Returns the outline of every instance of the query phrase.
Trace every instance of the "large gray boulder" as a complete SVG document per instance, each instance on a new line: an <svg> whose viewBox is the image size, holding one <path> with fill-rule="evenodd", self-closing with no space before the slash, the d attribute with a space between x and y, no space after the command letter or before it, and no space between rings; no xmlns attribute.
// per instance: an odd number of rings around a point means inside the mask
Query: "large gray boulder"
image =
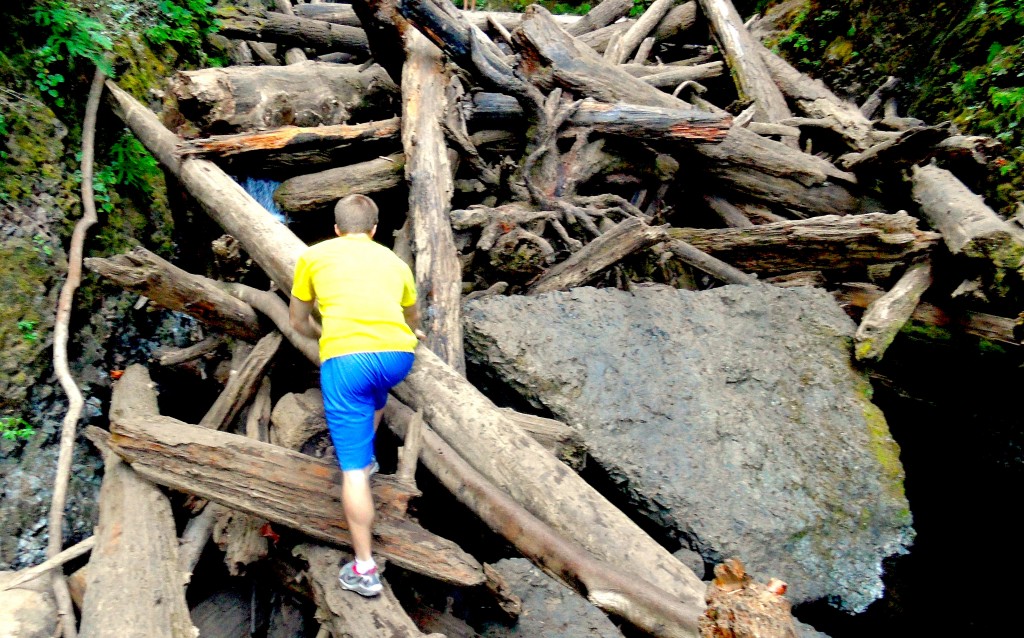
<svg viewBox="0 0 1024 638"><path fill-rule="evenodd" d="M680 291L665 287L640 288L633 293L585 288L531 297L486 297L466 303L464 310L468 360L581 431L594 459L644 513L702 556L709 565L731 556L739 557L757 579L780 578L790 583L789 597L795 604L820 599L857 613L882 596L882 560L905 552L914 537L897 446L879 409L870 402L871 388L866 376L851 366L850 343L855 326L827 293L818 289L728 286L703 292Z"/></svg>

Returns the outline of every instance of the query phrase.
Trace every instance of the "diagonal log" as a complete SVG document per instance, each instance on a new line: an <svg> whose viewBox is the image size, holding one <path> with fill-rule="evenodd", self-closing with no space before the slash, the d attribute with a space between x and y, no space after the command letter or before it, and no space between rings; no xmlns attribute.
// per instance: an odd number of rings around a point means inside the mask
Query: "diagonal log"
<svg viewBox="0 0 1024 638"><path fill-rule="evenodd" d="M241 436L194 426L166 417L125 416L112 423L110 444L114 451L130 463L136 472L156 483L184 491L297 530L313 538L334 544L351 545L339 494L341 473L336 466L279 446L252 440ZM376 550L395 564L442 581L463 586L479 585L483 580L480 564L451 542L431 534L408 520L390 515L385 506L378 511L374 529ZM386 503L392 490L384 476L374 478L375 502Z"/></svg>
<svg viewBox="0 0 1024 638"><path fill-rule="evenodd" d="M603 0L589 11L585 16L574 24L566 27L566 31L575 37L601 28L616 21L627 14L633 8L633 0Z"/></svg>
<svg viewBox="0 0 1024 638"><path fill-rule="evenodd" d="M198 425L202 427L218 430L223 430L229 427L245 405L255 396L260 382L270 365L283 339L281 333L274 331L262 338L248 355L238 371L230 376L224 388Z"/></svg>
<svg viewBox="0 0 1024 638"><path fill-rule="evenodd" d="M137 247L128 253L108 258L86 258L85 265L91 270L128 290L139 293L165 308L186 313L195 317L212 328L249 341L255 340L264 332L260 327L258 317L252 308L222 290L212 280L188 273L142 247Z"/></svg>
<svg viewBox="0 0 1024 638"><path fill-rule="evenodd" d="M655 0L636 21L615 43L612 50L606 55L613 64L621 64L627 61L637 49L645 38L652 32L673 6L676 0Z"/></svg>
<svg viewBox="0 0 1024 638"><path fill-rule="evenodd" d="M845 216L826 216L802 220L771 223L751 227L718 229L672 228L667 231L669 236L681 240L746 272L767 273L814 270L845 270L870 264L901 262L930 251L939 238L939 234L917 230L917 220L903 211L893 214L879 213Z"/></svg>
<svg viewBox="0 0 1024 638"><path fill-rule="evenodd" d="M854 336L854 355L858 361L878 361L917 308L922 295L932 283L932 270L930 262L912 264L891 289L882 296L871 303L865 312Z"/></svg>
<svg viewBox="0 0 1024 638"><path fill-rule="evenodd" d="M406 35L406 61L403 68L402 139L406 158L405 175L409 188L409 212L415 279L419 295L417 304L426 337L425 344L456 370L465 372L461 314L462 272L449 217L454 184L441 119L447 108L446 89L448 81L440 51L417 31L411 29Z"/></svg>

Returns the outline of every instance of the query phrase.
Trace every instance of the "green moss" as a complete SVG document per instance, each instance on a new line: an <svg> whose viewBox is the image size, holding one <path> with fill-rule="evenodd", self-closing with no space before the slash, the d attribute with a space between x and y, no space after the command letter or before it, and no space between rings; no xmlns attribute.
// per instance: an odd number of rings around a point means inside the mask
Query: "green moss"
<svg viewBox="0 0 1024 638"><path fill-rule="evenodd" d="M883 413L880 409L867 399L862 404L862 412L865 419L870 449L879 465L889 495L893 501L905 502L904 480L905 476L904 470L900 460L900 447L892 437ZM863 381L864 385L869 385L867 381ZM907 516L909 525L909 510Z"/></svg>

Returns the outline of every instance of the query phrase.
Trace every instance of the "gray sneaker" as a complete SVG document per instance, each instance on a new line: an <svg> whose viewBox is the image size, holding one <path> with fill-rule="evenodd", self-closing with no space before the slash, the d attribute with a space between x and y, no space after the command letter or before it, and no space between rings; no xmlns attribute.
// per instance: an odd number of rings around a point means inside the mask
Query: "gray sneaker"
<svg viewBox="0 0 1024 638"><path fill-rule="evenodd" d="M355 571L355 561L344 564L339 573L339 581L342 587L347 590L353 591L365 597L372 597L378 595L382 590L382 588L377 567L370 574L360 574Z"/></svg>

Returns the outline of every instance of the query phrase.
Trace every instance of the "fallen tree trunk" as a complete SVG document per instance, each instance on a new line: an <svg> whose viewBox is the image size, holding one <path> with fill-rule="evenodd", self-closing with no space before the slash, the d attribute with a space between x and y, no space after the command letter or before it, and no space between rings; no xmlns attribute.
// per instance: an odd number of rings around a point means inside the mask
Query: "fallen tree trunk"
<svg viewBox="0 0 1024 638"><path fill-rule="evenodd" d="M744 25L731 0L697 0L712 29L713 34L723 53L736 85L740 100L751 100L756 107L754 120L764 122L775 122L792 115L780 90L773 80L759 51L759 45Z"/></svg>
<svg viewBox="0 0 1024 638"><path fill-rule="evenodd" d="M956 331L977 336L991 341L1013 346L1021 346L1024 341L1015 334L1016 321L1010 318L963 310L953 311L943 309L928 303L921 302L917 304L910 317L911 321L918 323L926 328L920 334L935 335L941 339L948 338L949 332ZM866 309L886 293L880 288L872 284L862 283L844 283L833 293L838 302L846 308Z"/></svg>
<svg viewBox="0 0 1024 638"><path fill-rule="evenodd" d="M473 511L493 530L512 542L520 552L552 576L579 592L599 608L616 615L658 637L691 638L697 636L697 619L701 615L703 604L690 604L674 597L645 578L597 558L536 517L514 501L469 464L431 429L423 427L422 462L452 494ZM385 408L385 422L401 437L414 417L412 409L390 398Z"/></svg>
<svg viewBox="0 0 1024 638"><path fill-rule="evenodd" d="M579 36L611 24L627 14L633 7L633 0L604 0L595 6L577 22L565 28L570 35Z"/></svg>
<svg viewBox="0 0 1024 638"><path fill-rule="evenodd" d="M329 23L293 15L239 7L226 7L218 10L219 24L218 33L224 36L249 40L272 42L291 47L310 48L321 52L340 51L364 55L370 54L366 33L360 28Z"/></svg>
<svg viewBox="0 0 1024 638"><path fill-rule="evenodd" d="M148 417L126 416L111 424L111 448L131 464L135 471L155 482L199 496L297 530L319 540L348 546L350 542L340 499L341 472L336 466L279 446L259 442L240 436L193 426L167 417ZM375 551L400 566L448 583L468 587L483 582L481 567L473 558L451 542L433 535L412 522L387 514L389 495L407 495L406 489L392 489L387 478L379 475L374 478L375 503L381 504L374 527Z"/></svg>
<svg viewBox="0 0 1024 638"><path fill-rule="evenodd" d="M282 341L282 334L275 331L262 338L248 355L238 371L230 376L224 388L198 425L216 430L224 430L230 426L243 408L255 395L260 382L271 363Z"/></svg>
<svg viewBox="0 0 1024 638"><path fill-rule="evenodd" d="M943 140L949 137L951 127L949 121L935 126L924 126L907 130L899 134L896 138L879 143L859 153L851 153L839 158L838 165L847 170L860 174L881 174L896 175L927 158L934 153L937 146Z"/></svg>
<svg viewBox="0 0 1024 638"><path fill-rule="evenodd" d="M296 176L284 181L274 193L274 200L282 210L292 213L306 213L325 209L333 205L338 200L350 194L364 194L368 195L396 187L403 183L403 171L407 157L399 152L391 155L359 163L309 174Z"/></svg>
<svg viewBox="0 0 1024 638"><path fill-rule="evenodd" d="M699 609L703 607L704 585L694 574L563 464L545 451L542 446L520 430L483 395L424 347L419 347L411 374L392 391L401 400L415 410L420 411L437 434L480 472L536 516L601 559L626 572L638 572L686 605ZM527 477L540 477L544 480L528 480Z"/></svg>
<svg viewBox="0 0 1024 638"><path fill-rule="evenodd" d="M923 262L910 266L893 288L870 304L863 316L854 337L854 355L858 361L878 361L914 312L923 294L932 283L932 270L930 262Z"/></svg>
<svg viewBox="0 0 1024 638"><path fill-rule="evenodd" d="M343 25L355 27L365 26L360 19L357 7L359 3L353 2L352 4L332 3L300 4L294 7L294 13L298 16ZM507 29L514 28L522 19L522 13L491 11L465 11L461 13L473 25L481 29L488 29L489 20L494 20ZM589 16L560 15L556 17L562 25L570 26L581 22ZM605 3L601 2L591 13L598 10ZM632 8L632 0L628 0L627 9ZM627 0L614 0L615 3L622 4Z"/></svg>
<svg viewBox="0 0 1024 638"><path fill-rule="evenodd" d="M652 67L647 67L651 72L638 76L646 83L659 88L673 88L684 82L691 81L698 81L721 76L724 70L724 64L720 62L711 62L704 64L689 66L682 66L674 67L670 66Z"/></svg>
<svg viewBox="0 0 1024 638"><path fill-rule="evenodd" d="M192 138L198 134L224 134L294 125L307 127L339 124L356 117L369 117L392 110L397 88L384 69L377 65L366 67L307 61L280 67L271 66L211 68L176 73L168 83L167 94L171 100L165 105L165 122Z"/></svg>
<svg viewBox="0 0 1024 638"><path fill-rule="evenodd" d="M461 312L462 272L449 218L453 189L452 171L441 120L448 107L446 92L448 80L439 50L415 30L406 35L406 60L403 68L402 139L406 160L405 175L409 188L409 218L416 284L419 293L417 305L426 337L425 344L458 372L465 374Z"/></svg>
<svg viewBox="0 0 1024 638"><path fill-rule="evenodd" d="M746 272L771 273L812 270L845 270L874 263L889 263L903 261L928 252L940 238L937 233L917 230L917 220L903 211L895 214L876 213L846 216L826 216L803 220L771 223L745 228L710 229L674 228L666 230L669 236L686 242Z"/></svg>
<svg viewBox="0 0 1024 638"><path fill-rule="evenodd" d="M657 25L667 14L676 0L656 0L650 4L639 18L615 42L611 51L606 54L606 58L613 64L621 64L627 61L636 50L644 39L654 30Z"/></svg>
<svg viewBox="0 0 1024 638"><path fill-rule="evenodd" d="M1024 273L1024 232L1001 219L994 211L985 204L983 198L971 191L949 171L930 165L922 167L913 167L911 172L912 196L921 207L921 211L932 227L939 231L949 251L954 254L962 254L968 257L987 260L996 268L997 283L1007 271L1018 271Z"/></svg>
<svg viewBox="0 0 1024 638"><path fill-rule="evenodd" d="M308 566L305 572L312 588L314 601L319 609L328 615L323 626L329 627L332 636L359 638L410 638L424 636L396 599L391 589L385 582L381 595L373 599L363 598L344 591L338 581L338 566L352 557L336 549L306 543L298 545L292 550L293 555L306 561ZM439 634L429 634L437 638L444 638Z"/></svg>
<svg viewBox="0 0 1024 638"><path fill-rule="evenodd" d="M135 248L129 253L108 258L86 258L85 265L91 270L128 290L142 294L160 306L192 315L213 329L250 341L258 339L263 332L260 327L258 317L251 307L220 289L212 280L190 274L140 246Z"/></svg>
<svg viewBox="0 0 1024 638"><path fill-rule="evenodd" d="M142 477L108 450L104 450L105 471L99 499L99 521L96 531L96 545L88 565L86 590L81 613L80 637L84 638L145 637L194 638L196 631L192 624L185 598L183 574L178 567L178 542L174 520L169 501L159 488ZM141 417L155 418L158 410L155 389L144 366L134 365L129 367L114 386L111 402L111 415L137 414Z"/></svg>

